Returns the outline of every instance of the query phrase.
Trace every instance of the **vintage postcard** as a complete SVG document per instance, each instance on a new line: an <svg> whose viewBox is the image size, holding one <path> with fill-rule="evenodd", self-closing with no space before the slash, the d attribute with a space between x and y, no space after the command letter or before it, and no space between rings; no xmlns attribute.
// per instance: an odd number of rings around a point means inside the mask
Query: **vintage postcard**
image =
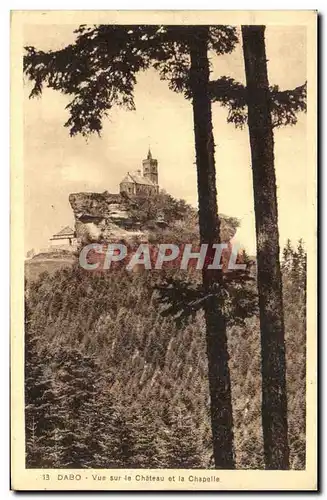
<svg viewBox="0 0 327 500"><path fill-rule="evenodd" d="M11 17L11 267L11 487L15 490L317 490L317 287L316 278L317 184L317 15L316 11L13 11Z"/></svg>

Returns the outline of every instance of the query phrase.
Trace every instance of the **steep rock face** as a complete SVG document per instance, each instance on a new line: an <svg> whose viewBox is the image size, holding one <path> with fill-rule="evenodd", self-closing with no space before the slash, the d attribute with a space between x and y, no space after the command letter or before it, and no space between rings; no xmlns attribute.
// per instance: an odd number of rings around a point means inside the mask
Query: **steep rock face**
<svg viewBox="0 0 327 500"><path fill-rule="evenodd" d="M146 239L146 233L141 231L139 223L132 217L131 210L135 205L135 201L128 197L121 194L112 194L106 191L103 193L91 193L83 192L70 194L69 201L74 213L75 219L75 223L76 235L80 242L85 244L90 242L123 240L137 238Z"/></svg>
<svg viewBox="0 0 327 500"><path fill-rule="evenodd" d="M82 192L69 195L69 201L74 212L76 236L81 244L85 244L93 242L127 242L184 243L197 243L199 239L198 217L196 209L186 204L184 200L176 200L165 192L161 192L154 196L142 198L125 194L112 194L106 191L102 193ZM239 223L236 218L220 215L221 227L221 238L223 242L229 242L234 236Z"/></svg>

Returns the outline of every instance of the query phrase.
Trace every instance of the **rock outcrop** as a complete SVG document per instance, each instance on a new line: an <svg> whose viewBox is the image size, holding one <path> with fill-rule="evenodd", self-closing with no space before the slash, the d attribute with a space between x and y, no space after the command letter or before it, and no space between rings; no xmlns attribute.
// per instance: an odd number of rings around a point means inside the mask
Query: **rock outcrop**
<svg viewBox="0 0 327 500"><path fill-rule="evenodd" d="M126 193L112 194L106 191L102 193L84 192L74 193L69 196L69 201L74 213L76 236L79 243L83 245L94 242L141 242L153 241L153 237L156 242L167 242L163 234L172 242L198 242L199 238L198 218L196 209L188 205L182 200L176 200L166 193L162 192L155 196L145 198L127 195ZM221 222L221 240L228 243L235 234L239 222L232 217L220 216Z"/></svg>
<svg viewBox="0 0 327 500"><path fill-rule="evenodd" d="M146 239L146 233L141 229L140 224L132 215L132 210L135 205L135 201L124 194L112 194L106 191L102 193L91 193L83 192L70 194L69 201L73 210L75 218L75 225L76 235L81 244L92 242L128 240L133 239Z"/></svg>

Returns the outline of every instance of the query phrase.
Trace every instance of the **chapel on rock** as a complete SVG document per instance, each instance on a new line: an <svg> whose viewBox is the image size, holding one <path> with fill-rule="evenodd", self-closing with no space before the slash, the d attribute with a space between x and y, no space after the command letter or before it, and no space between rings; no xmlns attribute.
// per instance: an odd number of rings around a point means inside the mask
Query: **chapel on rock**
<svg viewBox="0 0 327 500"><path fill-rule="evenodd" d="M134 195L136 196L141 195L151 195L159 193L158 176L158 163L157 159L152 158L151 150L149 149L147 156L147 158L142 161L142 170L137 170L132 172L128 172L120 183L120 193L126 193L129 195Z"/></svg>

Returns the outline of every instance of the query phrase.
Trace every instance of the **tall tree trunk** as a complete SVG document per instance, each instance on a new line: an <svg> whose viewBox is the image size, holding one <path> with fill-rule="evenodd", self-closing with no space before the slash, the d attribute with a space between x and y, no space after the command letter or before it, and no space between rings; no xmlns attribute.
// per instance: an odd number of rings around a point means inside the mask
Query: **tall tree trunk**
<svg viewBox="0 0 327 500"><path fill-rule="evenodd" d="M191 61L191 69L190 82L193 101L193 110L198 188L199 222L201 243L213 244L220 242L219 223L216 194L216 181L214 155L214 147L212 127L211 104L208 92L209 73L208 48L208 28L204 26L194 28L190 49ZM207 301L205 309L206 333L210 395L211 403L211 418L215 469L231 469L235 468L233 445L233 425L230 376L228 362L228 352L225 320L221 312L217 299L212 298ZM205 268L203 272L203 284L208 295L217 279L217 274Z"/></svg>
<svg viewBox="0 0 327 500"><path fill-rule="evenodd" d="M257 266L261 337L262 371L262 418L266 469L289 469L286 379L286 373L282 287L279 257L279 244L276 182L274 164L274 143L270 107L270 99L264 34L266 26L242 26L243 46L247 87L248 111L248 122L251 148L257 247Z"/></svg>

